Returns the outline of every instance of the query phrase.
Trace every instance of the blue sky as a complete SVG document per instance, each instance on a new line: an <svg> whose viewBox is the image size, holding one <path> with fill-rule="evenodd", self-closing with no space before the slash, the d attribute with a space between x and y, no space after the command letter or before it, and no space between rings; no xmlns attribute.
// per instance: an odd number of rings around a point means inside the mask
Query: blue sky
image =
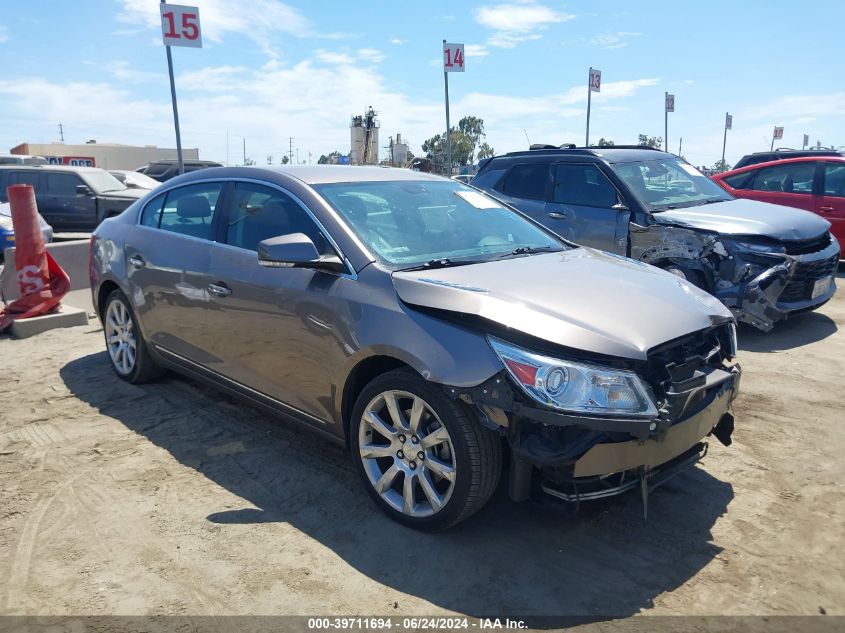
<svg viewBox="0 0 845 633"><path fill-rule="evenodd" d="M244 137L248 156L258 162L287 153L291 136L302 161L336 149L346 153L349 147L348 118L372 104L381 118L381 145L400 132L418 154L422 142L445 127L440 49L442 38L467 45L467 72L449 76L453 123L466 113L484 118L489 141L499 153L526 147L526 133L532 142L584 142L587 73L590 66L603 70L603 92L594 96L591 136L635 143L638 134L663 135L663 93L676 94L676 112L669 115L669 149L676 152L683 136L683 153L692 163L710 165L720 157L725 111L734 114L734 129L728 133L727 158L730 163L746 152L767 149L774 124L786 127L782 146L800 147L804 132L827 145L845 145L845 86L842 81L844 1L822 0L800 3L744 1L555 2L551 0L491 2L373 2L246 0L186 0L201 9L204 49L173 48L184 146L200 148L200 157L227 161L240 163ZM6 0L0 22L0 152L22 142L58 141L58 122L63 122L66 142L98 141L174 146L172 119L157 0Z"/></svg>

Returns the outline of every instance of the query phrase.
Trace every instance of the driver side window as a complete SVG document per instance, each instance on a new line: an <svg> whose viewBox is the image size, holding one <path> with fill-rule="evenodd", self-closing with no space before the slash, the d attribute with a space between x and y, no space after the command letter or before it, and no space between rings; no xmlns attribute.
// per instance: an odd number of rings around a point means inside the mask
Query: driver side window
<svg viewBox="0 0 845 633"><path fill-rule="evenodd" d="M611 209L618 201L617 192L605 175L593 164L557 164L555 168L555 175L553 197L553 201L557 203Z"/></svg>
<svg viewBox="0 0 845 633"><path fill-rule="evenodd" d="M316 224L304 209L291 197L277 189L252 183L239 182L235 186L226 226L226 244L257 252L259 242L269 238L296 233L303 233L312 240L320 254L329 254L334 252Z"/></svg>

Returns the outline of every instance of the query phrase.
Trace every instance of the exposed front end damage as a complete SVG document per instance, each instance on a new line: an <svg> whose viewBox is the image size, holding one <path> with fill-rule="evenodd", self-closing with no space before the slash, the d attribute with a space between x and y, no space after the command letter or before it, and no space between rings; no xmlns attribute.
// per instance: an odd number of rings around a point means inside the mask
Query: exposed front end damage
<svg viewBox="0 0 845 633"><path fill-rule="evenodd" d="M829 231L812 239L796 240L778 240L756 236L725 236L715 232L692 229L679 225L662 222L646 227L631 225L630 257L675 272L716 296L739 320L763 331L770 331L776 322L786 319L792 314L814 309L829 300L835 292L835 276L839 255L839 245Z"/></svg>
<svg viewBox="0 0 845 633"><path fill-rule="evenodd" d="M707 451L706 437L712 435L726 445L730 445L733 428L731 405L738 392L741 369L735 361L733 324L725 323L668 343L650 351L646 362L635 369L647 385L656 405L656 415L647 417L593 416L566 412L541 405L529 398L505 370L484 383L472 388L447 387L448 393L476 408L485 424L500 431L513 449L508 493L515 501L522 501L535 494L548 495L574 503L621 493L639 487L645 504L650 491L685 468L697 462Z"/></svg>

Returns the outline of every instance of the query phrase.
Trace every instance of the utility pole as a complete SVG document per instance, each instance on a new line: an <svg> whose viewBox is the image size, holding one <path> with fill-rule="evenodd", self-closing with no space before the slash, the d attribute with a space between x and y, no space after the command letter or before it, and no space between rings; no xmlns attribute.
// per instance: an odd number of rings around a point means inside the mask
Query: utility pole
<svg viewBox="0 0 845 633"><path fill-rule="evenodd" d="M293 164L293 144L292 146L293 137L289 137L289 162Z"/></svg>
<svg viewBox="0 0 845 633"><path fill-rule="evenodd" d="M296 148L296 164L299 164L299 157L298 148Z"/></svg>
<svg viewBox="0 0 845 633"><path fill-rule="evenodd" d="M60 122L58 126L59 127L60 137L60 141L64 143L63 126L61 122Z"/></svg>
<svg viewBox="0 0 845 633"><path fill-rule="evenodd" d="M680 137L679 142L679 149L678 156L680 157L682 154L682 137Z"/></svg>
<svg viewBox="0 0 845 633"><path fill-rule="evenodd" d="M243 165L246 165L246 140L247 139L243 138Z"/></svg>

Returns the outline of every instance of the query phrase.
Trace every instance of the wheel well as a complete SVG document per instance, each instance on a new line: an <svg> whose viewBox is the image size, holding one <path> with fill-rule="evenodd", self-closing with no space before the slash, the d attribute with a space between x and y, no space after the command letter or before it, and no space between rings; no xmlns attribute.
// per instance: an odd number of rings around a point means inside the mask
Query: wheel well
<svg viewBox="0 0 845 633"><path fill-rule="evenodd" d="M105 302L108 297L114 290L119 289L119 287L114 281L106 280L100 287L97 299L97 312L101 319L102 319L105 306Z"/></svg>
<svg viewBox="0 0 845 633"><path fill-rule="evenodd" d="M348 444L350 422L354 406L358 396L367 384L380 375L402 367L410 367L407 364L395 358L387 356L374 356L364 360L354 367L343 388L341 411L345 438Z"/></svg>

